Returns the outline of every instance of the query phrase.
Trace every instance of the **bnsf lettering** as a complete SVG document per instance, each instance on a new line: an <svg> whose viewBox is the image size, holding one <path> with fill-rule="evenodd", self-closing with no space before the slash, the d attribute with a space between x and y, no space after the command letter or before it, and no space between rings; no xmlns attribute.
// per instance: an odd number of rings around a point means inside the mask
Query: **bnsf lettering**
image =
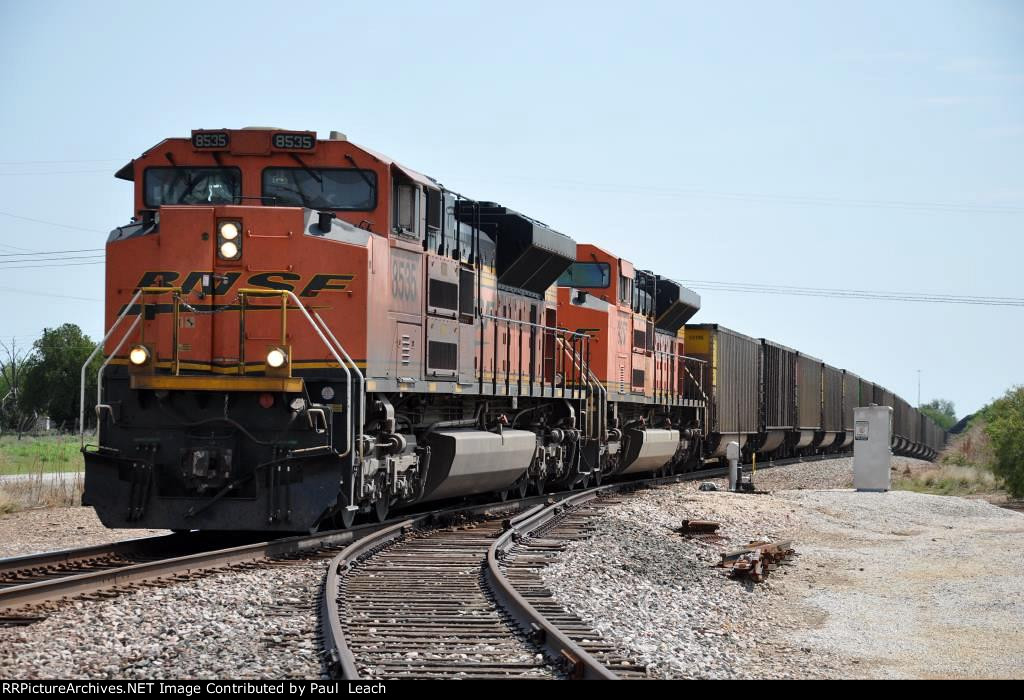
<svg viewBox="0 0 1024 700"><path fill-rule="evenodd" d="M293 273L287 273L283 272L277 273L272 272L270 273L261 273L250 277L249 282L250 286L279 290L294 291L294 285L282 280L296 282L302 279L300 275ZM279 278L279 280L272 279Z"/></svg>
<svg viewBox="0 0 1024 700"><path fill-rule="evenodd" d="M342 291L346 289L350 281L354 279L354 275L348 274L333 275L327 274L319 274L314 276L299 296L308 297L314 297L323 291Z"/></svg>
<svg viewBox="0 0 1024 700"><path fill-rule="evenodd" d="M228 294L236 285L243 275L238 272L230 272L223 275L214 276L208 271L194 271L188 273L180 285L183 295L198 292L211 293L219 296ZM244 286L266 289L296 291L303 276L298 274L284 271L253 274L247 279ZM352 274L317 274L312 276L299 295L303 297L314 297L323 292L344 291L356 276ZM181 277L180 273L173 271L151 271L143 273L136 287L148 287L171 286ZM210 278L210 289L204 289L204 280L206 276Z"/></svg>
<svg viewBox="0 0 1024 700"><path fill-rule="evenodd" d="M216 295L222 295L228 292L235 283L241 276L241 273L235 272L230 272L220 276L214 277L211 273L205 272L190 272L181 286L183 293L188 294L194 291L199 291ZM204 289L204 278L209 278L210 289Z"/></svg>
<svg viewBox="0 0 1024 700"><path fill-rule="evenodd" d="M150 287L171 286L180 277L179 273L172 271L153 271L144 273L137 286L138 287Z"/></svg>
<svg viewBox="0 0 1024 700"><path fill-rule="evenodd" d="M229 138L228 133L222 132L212 132L210 133L202 133L194 134L192 138L193 147L198 149L207 148L228 148Z"/></svg>
<svg viewBox="0 0 1024 700"><path fill-rule="evenodd" d="M315 147L315 140L313 136L309 134L298 134L278 133L273 135L272 140L272 144L275 149L292 150L313 150Z"/></svg>

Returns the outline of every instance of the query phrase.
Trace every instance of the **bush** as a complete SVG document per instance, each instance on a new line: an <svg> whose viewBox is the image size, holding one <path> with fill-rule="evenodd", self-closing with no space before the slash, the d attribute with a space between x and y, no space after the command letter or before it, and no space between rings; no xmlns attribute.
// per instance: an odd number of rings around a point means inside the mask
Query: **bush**
<svg viewBox="0 0 1024 700"><path fill-rule="evenodd" d="M1024 386L1018 386L1008 391L1006 395L995 401L983 410L986 426L985 430L990 440L994 458L992 465L994 472L1002 478L1011 494L1017 498L1024 497Z"/></svg>

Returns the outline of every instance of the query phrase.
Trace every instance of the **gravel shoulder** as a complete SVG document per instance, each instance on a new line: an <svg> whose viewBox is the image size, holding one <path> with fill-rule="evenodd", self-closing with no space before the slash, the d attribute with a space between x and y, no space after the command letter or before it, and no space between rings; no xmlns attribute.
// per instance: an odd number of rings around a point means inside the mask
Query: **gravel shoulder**
<svg viewBox="0 0 1024 700"><path fill-rule="evenodd" d="M0 515L0 557L10 557L101 544L129 539L170 533L166 530L141 529L127 530L111 530L102 525L92 508L78 506L74 507L40 508Z"/></svg>
<svg viewBox="0 0 1024 700"><path fill-rule="evenodd" d="M0 678L9 679L243 679L320 678L321 667L316 645L317 606L320 584L329 560L310 560L228 572L173 585L146 587L108 600L72 602L62 606L42 621L25 627L0 628Z"/></svg>
<svg viewBox="0 0 1024 700"><path fill-rule="evenodd" d="M852 481L852 459L837 459L758 472L757 488L774 490L770 496L698 491L694 482L642 492L608 511L597 523L595 538L569 546L559 563L544 570L544 579L573 611L644 659L655 678L708 678L1021 677L1024 641L1018 630L1024 622L1024 583L1007 569L1007 553L1019 552L1024 516L981 501L904 492L868 494L836 489ZM714 567L720 552L759 538L793 541L798 555L760 584L731 580ZM672 531L682 518L718 520L723 540L712 544L684 538ZM924 468L925 461L894 459L896 468Z"/></svg>

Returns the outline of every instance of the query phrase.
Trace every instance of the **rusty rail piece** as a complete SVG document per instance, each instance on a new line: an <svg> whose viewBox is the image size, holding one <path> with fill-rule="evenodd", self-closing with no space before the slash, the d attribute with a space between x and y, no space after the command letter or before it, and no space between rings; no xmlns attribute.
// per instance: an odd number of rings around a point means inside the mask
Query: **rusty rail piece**
<svg viewBox="0 0 1024 700"><path fill-rule="evenodd" d="M776 543L752 542L744 548L721 554L722 559L718 566L722 568L729 568L729 574L735 577L741 577L746 576L756 583L762 582L770 572L775 570L782 561L796 553L790 541L781 541Z"/></svg>
<svg viewBox="0 0 1024 700"><path fill-rule="evenodd" d="M547 564L530 560L515 550L543 549L549 554L560 549L569 539L580 539L588 534L579 530L578 523L571 523L571 533L552 533L552 529L573 513L585 508L601 495L620 489L621 485L610 485L591 489L569 497L515 523L494 541L488 552L486 574L497 600L512 616L523 630L529 630L531 640L564 666L570 678L613 680L629 675L645 676L645 669L615 655L613 648L602 642L600 634L563 609L544 588L535 571ZM539 539L541 534L556 534L554 539Z"/></svg>
<svg viewBox="0 0 1024 700"><path fill-rule="evenodd" d="M695 520L683 519L681 525L680 532L683 534L715 534L720 528L720 524L714 521L700 520Z"/></svg>

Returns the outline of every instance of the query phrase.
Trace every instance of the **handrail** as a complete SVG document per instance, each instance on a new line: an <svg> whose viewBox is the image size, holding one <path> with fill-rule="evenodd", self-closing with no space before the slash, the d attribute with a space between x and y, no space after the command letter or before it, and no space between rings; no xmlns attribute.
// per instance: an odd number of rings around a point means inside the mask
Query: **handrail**
<svg viewBox="0 0 1024 700"><path fill-rule="evenodd" d="M313 314L344 356L348 360L359 379L360 385L359 391L360 407L356 429L358 436L358 462L353 453L353 463L358 464L360 477L364 476L362 470L364 462L364 437L363 433L365 422L365 406L366 402L365 387L365 378L362 372L335 336L318 312L314 311ZM355 508L355 474L353 473L350 482L350 499L347 507ZM348 383L349 397L349 410L351 406L351 379ZM350 441L352 432L351 428L348 432ZM351 376L346 369L347 376Z"/></svg>
<svg viewBox="0 0 1024 700"><path fill-rule="evenodd" d="M79 418L80 438L80 448L84 450L85 444L85 376L87 367L95 357L98 352L103 348L107 341L124 319L135 303L143 293L146 288L142 288L137 290L127 305L112 325L110 329L100 342L96 346L83 364L80 373L80 414Z"/></svg>
<svg viewBox="0 0 1024 700"><path fill-rule="evenodd" d="M310 313L292 290L284 290L253 288L243 288L238 291L238 295L263 296L281 296L283 302L290 297L296 304L296 309L300 311L332 355L351 380L351 376L346 369L345 362L325 335ZM351 358L334 336L330 334L338 348L351 362ZM349 441L348 449L341 456L347 455L352 448L351 441L351 431L348 431ZM286 303L282 303L282 313L284 316L289 309ZM285 327L283 321L282 326L282 334ZM345 408L350 410L350 405Z"/></svg>
<svg viewBox="0 0 1024 700"><path fill-rule="evenodd" d="M96 404L97 426L97 442L100 441L101 418L100 417L100 407L104 405L102 401L103 386L102 381L102 376L106 368L114 358L142 320L141 314L135 318L132 324L121 338L111 354L102 364L97 373L97 399Z"/></svg>

